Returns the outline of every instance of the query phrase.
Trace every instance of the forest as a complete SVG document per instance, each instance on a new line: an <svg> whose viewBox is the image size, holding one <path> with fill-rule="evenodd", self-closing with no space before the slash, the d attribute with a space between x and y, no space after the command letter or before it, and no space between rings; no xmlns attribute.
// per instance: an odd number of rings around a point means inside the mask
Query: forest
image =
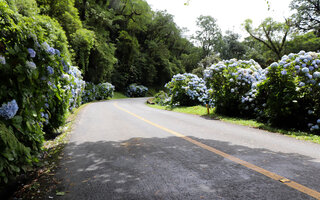
<svg viewBox="0 0 320 200"><path fill-rule="evenodd" d="M45 135L50 135L66 122L66 114L83 103L109 98L116 91L125 92L130 84L136 84L157 91L166 88L173 97L178 90L173 83L185 80L192 80L201 86L201 91L208 89L208 94L200 100L193 99L185 104L204 103L210 104L209 96L217 107L217 111L226 114L236 111L240 115L245 115L252 111L238 106L244 98L250 99L246 93L253 87L250 80L250 84L244 93L239 93L236 100L225 98L235 92L234 79L245 76L247 70L223 71L225 77L232 75L226 80L227 87L222 86L221 77L215 77L213 73L229 66L242 66L239 68L252 68L253 73L259 73L259 78L267 74L262 69L269 69L270 74L274 73L274 77L268 77L269 82L265 82L251 94L258 97L259 104L264 105L262 97L269 95L270 99L266 103L268 116L259 116L264 120L268 120L272 123L282 119L286 122L288 116L298 110L300 116L298 125L304 129L311 120L313 129L319 129L317 119L320 108L317 101L319 90L312 86L318 84L319 73L310 74L318 63L319 54L306 54L300 52L318 52L320 45L320 5L318 0L292 0L290 7L296 13L287 17L284 22L278 22L268 17L255 28L251 19L244 21L242 25L249 36L241 40L240 34L230 31L222 32L213 16L199 16L196 23L199 29L192 37L186 38L184 27L178 27L174 21L174 16L164 11L153 11L145 0L0 0L0 102L2 106L0 110L0 183L5 184L13 177L28 170L38 162ZM288 86L293 95L280 98L279 94L272 96L272 88L281 91ZM291 102L299 101L299 97L308 108L299 108ZM281 77L291 73L298 73L297 77ZM171 97L171 104L184 104ZM289 108L280 117L279 108ZM300 92L295 92L295 84L303 87ZM310 81L299 78L301 72L305 78L311 76ZM264 108L255 106L251 109L263 110ZM190 87L185 85L182 91L186 91ZM305 70L306 65L315 66ZM232 106L226 109L225 102ZM216 64L224 61L224 66ZM269 102L282 102L275 105ZM316 104L315 112L311 109ZM232 58L240 61L229 61ZM301 69L294 68L299 64ZM241 62L252 59L255 61ZM157 95L167 95L163 92ZM311 94L310 90L317 91ZM203 82L202 77L208 81ZM301 83L310 85L306 87Z"/></svg>

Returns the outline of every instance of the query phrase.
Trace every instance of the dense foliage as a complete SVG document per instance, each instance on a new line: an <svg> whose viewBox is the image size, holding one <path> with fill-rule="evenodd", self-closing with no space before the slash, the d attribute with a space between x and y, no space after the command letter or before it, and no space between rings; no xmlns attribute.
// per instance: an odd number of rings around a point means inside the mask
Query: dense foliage
<svg viewBox="0 0 320 200"><path fill-rule="evenodd" d="M88 0L76 0L75 5L79 12L80 18L85 27L94 31L96 41L94 42L85 71L84 77L88 81L96 83L108 81L114 84L116 88L125 92L127 86L133 83L141 84L150 87L156 87L163 86L174 74L185 72L185 64L191 71L201 58L190 54L199 51L199 48L194 47L191 42L182 37L182 32L173 21L173 16L165 12L153 12L145 0L121 0L117 1L111 0L104 1ZM78 41L77 49L81 48L81 43ZM82 68L82 65L78 65Z"/></svg>

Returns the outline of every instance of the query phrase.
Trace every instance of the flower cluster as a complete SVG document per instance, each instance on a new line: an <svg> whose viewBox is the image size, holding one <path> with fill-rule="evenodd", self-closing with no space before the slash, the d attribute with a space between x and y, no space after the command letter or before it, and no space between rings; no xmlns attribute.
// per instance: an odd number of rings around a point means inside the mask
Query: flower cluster
<svg viewBox="0 0 320 200"><path fill-rule="evenodd" d="M2 104L2 106L0 108L0 116L6 119L7 120L13 118L16 114L19 108L15 99L7 103Z"/></svg>
<svg viewBox="0 0 320 200"><path fill-rule="evenodd" d="M126 94L126 96L131 97L142 97L146 96L146 94L148 90L148 88L142 85L137 85L135 82L134 84L130 84L127 89Z"/></svg>
<svg viewBox="0 0 320 200"><path fill-rule="evenodd" d="M216 64L211 66L204 70L204 79L206 80L206 84L209 89L208 92L212 100L215 104L217 111L224 114L238 115L243 114L248 112L255 107L254 103L254 99L257 93L257 84L266 79L266 71L262 69L258 63L253 60L245 61L232 59L230 60L225 60Z"/></svg>
<svg viewBox="0 0 320 200"><path fill-rule="evenodd" d="M178 74L173 76L170 82L169 82L164 86L169 90L168 95L171 100L170 103L172 105L178 105L187 106L191 105L204 104L208 103L208 97L207 88L203 79L198 77L198 76L190 73L187 73L183 74Z"/></svg>
<svg viewBox="0 0 320 200"><path fill-rule="evenodd" d="M63 74L62 77L64 79L71 82L69 84L64 86L64 89L68 90L71 92L71 96L69 100L69 109L70 111L77 107L79 107L81 103L81 99L85 86L85 81L83 81L82 77L81 72L77 67L73 66L68 66L69 69L68 74Z"/></svg>

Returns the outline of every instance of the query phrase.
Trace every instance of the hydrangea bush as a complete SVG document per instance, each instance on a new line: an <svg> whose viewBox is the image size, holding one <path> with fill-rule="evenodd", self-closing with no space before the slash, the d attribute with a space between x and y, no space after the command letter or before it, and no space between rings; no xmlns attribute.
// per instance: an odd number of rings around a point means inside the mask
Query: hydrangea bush
<svg viewBox="0 0 320 200"><path fill-rule="evenodd" d="M161 91L157 93L154 97L153 102L162 106L164 106L169 105L171 101L171 97L169 97L167 93L163 91Z"/></svg>
<svg viewBox="0 0 320 200"><path fill-rule="evenodd" d="M85 90L83 93L82 99L83 103L85 103L97 100L103 100L113 96L115 88L112 84L107 82L105 83L101 83L97 85L94 84L89 82L86 82L85 85Z"/></svg>
<svg viewBox="0 0 320 200"><path fill-rule="evenodd" d="M70 105L70 99L75 99L78 101L77 97L72 95L71 85L78 78L70 73L71 66L68 63L67 50L62 47L67 47L66 37L61 27L53 20L48 17L44 17L39 25L34 18L24 17L12 11L4 1L0 1L0 16L3 20L0 21L0 26L1 34L7 37L0 37L0 146L0 183L7 182L10 177L14 176L22 171L26 171L30 166L38 160L38 154L41 150L45 130L49 133L63 124L65 117ZM52 29L56 30L49 33ZM62 51L58 50L61 46Z"/></svg>
<svg viewBox="0 0 320 200"><path fill-rule="evenodd" d="M320 68L320 54L318 53L301 51L297 54L291 54L283 56L280 62L271 64L267 69L267 79L258 86L258 93L257 98L262 106L259 107L260 111L260 117L269 121L274 125L281 126L292 127L302 129L308 129L312 131L319 131L320 121Z"/></svg>
<svg viewBox="0 0 320 200"><path fill-rule="evenodd" d="M195 105L202 104L206 104L208 101L208 95L206 86L204 80L196 75L189 73L186 73L182 74L178 74L173 76L170 82L169 82L164 86L168 89L168 93L170 100L170 105L190 106Z"/></svg>
<svg viewBox="0 0 320 200"><path fill-rule="evenodd" d="M246 116L250 115L255 108L255 97L257 93L257 84L266 78L266 71L262 69L258 63L253 60L245 61L232 59L220 62L207 68L204 72L204 78L206 82L207 87L210 98L214 103L216 108L216 112L219 113L234 116L242 115Z"/></svg>
<svg viewBox="0 0 320 200"><path fill-rule="evenodd" d="M135 83L129 85L126 92L126 96L131 97L145 97L148 90L148 88L142 85L138 85Z"/></svg>

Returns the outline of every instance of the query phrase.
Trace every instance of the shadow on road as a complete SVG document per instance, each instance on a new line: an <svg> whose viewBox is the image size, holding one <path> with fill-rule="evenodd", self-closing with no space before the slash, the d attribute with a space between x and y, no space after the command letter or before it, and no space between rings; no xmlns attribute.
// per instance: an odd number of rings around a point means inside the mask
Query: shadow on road
<svg viewBox="0 0 320 200"><path fill-rule="evenodd" d="M87 142L79 144L71 143L66 147L64 157L61 162L61 166L56 175L61 182L50 195L55 197L56 191L64 191L66 195L59 197L65 199L311 199L311 197L255 172L177 137L170 137L166 138L132 138L128 140L119 142ZM286 177L320 192L319 175L320 164L307 157L295 154L287 154L275 152L264 149L253 149L224 142L211 140L207 140L191 137L196 140L273 172Z"/></svg>

